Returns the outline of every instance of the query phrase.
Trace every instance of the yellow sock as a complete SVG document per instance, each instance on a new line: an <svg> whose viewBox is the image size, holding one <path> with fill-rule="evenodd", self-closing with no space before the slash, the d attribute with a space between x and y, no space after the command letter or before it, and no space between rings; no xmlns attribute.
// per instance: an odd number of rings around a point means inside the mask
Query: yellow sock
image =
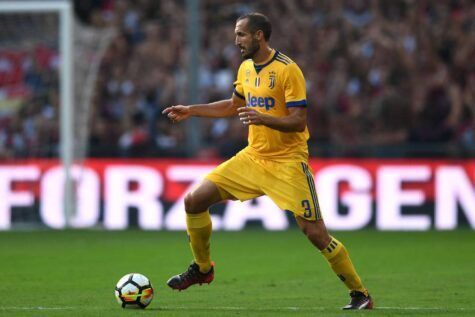
<svg viewBox="0 0 475 317"><path fill-rule="evenodd" d="M346 285L349 290L356 290L364 293L367 295L368 293L366 289L363 285L360 278L356 272L354 267L351 261L348 253L346 249L342 243L331 236L331 241L327 247L321 251L323 256L324 256L332 269L335 273L340 279Z"/></svg>
<svg viewBox="0 0 475 317"><path fill-rule="evenodd" d="M193 253L195 262L199 265L201 273L207 273L211 268L210 251L210 239L212 228L211 218L208 210L202 213L194 214L190 214L186 213L186 218L187 230L189 238L190 246Z"/></svg>

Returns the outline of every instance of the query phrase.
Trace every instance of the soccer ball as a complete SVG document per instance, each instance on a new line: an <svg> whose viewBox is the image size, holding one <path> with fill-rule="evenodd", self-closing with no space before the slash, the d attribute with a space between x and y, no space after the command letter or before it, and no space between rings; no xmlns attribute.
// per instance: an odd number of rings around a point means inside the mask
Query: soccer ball
<svg viewBox="0 0 475 317"><path fill-rule="evenodd" d="M129 273L122 277L118 282L115 289L115 296L119 304L121 304L122 308L144 308L149 305L153 298L153 289L149 279L143 275L138 273Z"/></svg>

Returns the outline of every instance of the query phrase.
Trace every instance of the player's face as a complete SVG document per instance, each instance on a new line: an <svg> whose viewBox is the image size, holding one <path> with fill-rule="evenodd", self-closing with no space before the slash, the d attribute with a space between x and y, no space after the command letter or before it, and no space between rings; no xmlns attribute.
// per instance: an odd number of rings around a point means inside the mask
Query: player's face
<svg viewBox="0 0 475 317"><path fill-rule="evenodd" d="M248 20L244 19L240 20L236 23L235 34L236 35L235 42L236 46L240 49L243 59L248 59L253 57L260 48L259 41L255 38L255 34L251 33L247 26Z"/></svg>

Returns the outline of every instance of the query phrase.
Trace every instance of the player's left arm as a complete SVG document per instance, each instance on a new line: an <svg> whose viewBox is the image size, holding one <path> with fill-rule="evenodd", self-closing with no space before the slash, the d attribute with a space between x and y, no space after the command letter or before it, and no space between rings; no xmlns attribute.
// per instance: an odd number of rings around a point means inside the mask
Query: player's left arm
<svg viewBox="0 0 475 317"><path fill-rule="evenodd" d="M237 109L241 120L244 125L263 125L276 130L284 132L303 132L306 127L307 117L306 84L303 74L299 67L294 62L285 67L282 74L282 81L285 98L286 106L288 110L288 115L281 117L276 117L260 113L252 109L243 107Z"/></svg>
<svg viewBox="0 0 475 317"><path fill-rule="evenodd" d="M237 109L239 114L240 119L243 124L247 126L252 124L257 125L264 125L270 128L283 132L302 132L306 129L307 115L307 109L303 107L295 107L289 108L289 115L282 117L275 117L257 112L258 111L245 107L241 107Z"/></svg>

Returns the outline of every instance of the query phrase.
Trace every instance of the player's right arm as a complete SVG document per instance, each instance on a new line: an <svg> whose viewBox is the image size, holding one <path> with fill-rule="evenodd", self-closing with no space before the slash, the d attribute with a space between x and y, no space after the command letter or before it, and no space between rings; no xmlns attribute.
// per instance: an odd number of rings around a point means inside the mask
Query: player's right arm
<svg viewBox="0 0 475 317"><path fill-rule="evenodd" d="M174 122L179 122L187 119L192 116L199 117L205 117L216 118L227 117L237 115L237 108L241 107L245 104L244 100L234 94L233 94L232 98L211 103L206 104L186 105L179 105L168 107L161 112L166 115Z"/></svg>
<svg viewBox="0 0 475 317"><path fill-rule="evenodd" d="M163 110L162 114L166 114L173 122L179 122L187 119L192 116L199 117L204 117L217 118L233 116L238 114L237 109L245 106L245 102L244 93L242 85L242 64L238 71L237 79L234 83L234 91L232 95L232 98L211 103L205 104L187 105L178 105L169 107Z"/></svg>

